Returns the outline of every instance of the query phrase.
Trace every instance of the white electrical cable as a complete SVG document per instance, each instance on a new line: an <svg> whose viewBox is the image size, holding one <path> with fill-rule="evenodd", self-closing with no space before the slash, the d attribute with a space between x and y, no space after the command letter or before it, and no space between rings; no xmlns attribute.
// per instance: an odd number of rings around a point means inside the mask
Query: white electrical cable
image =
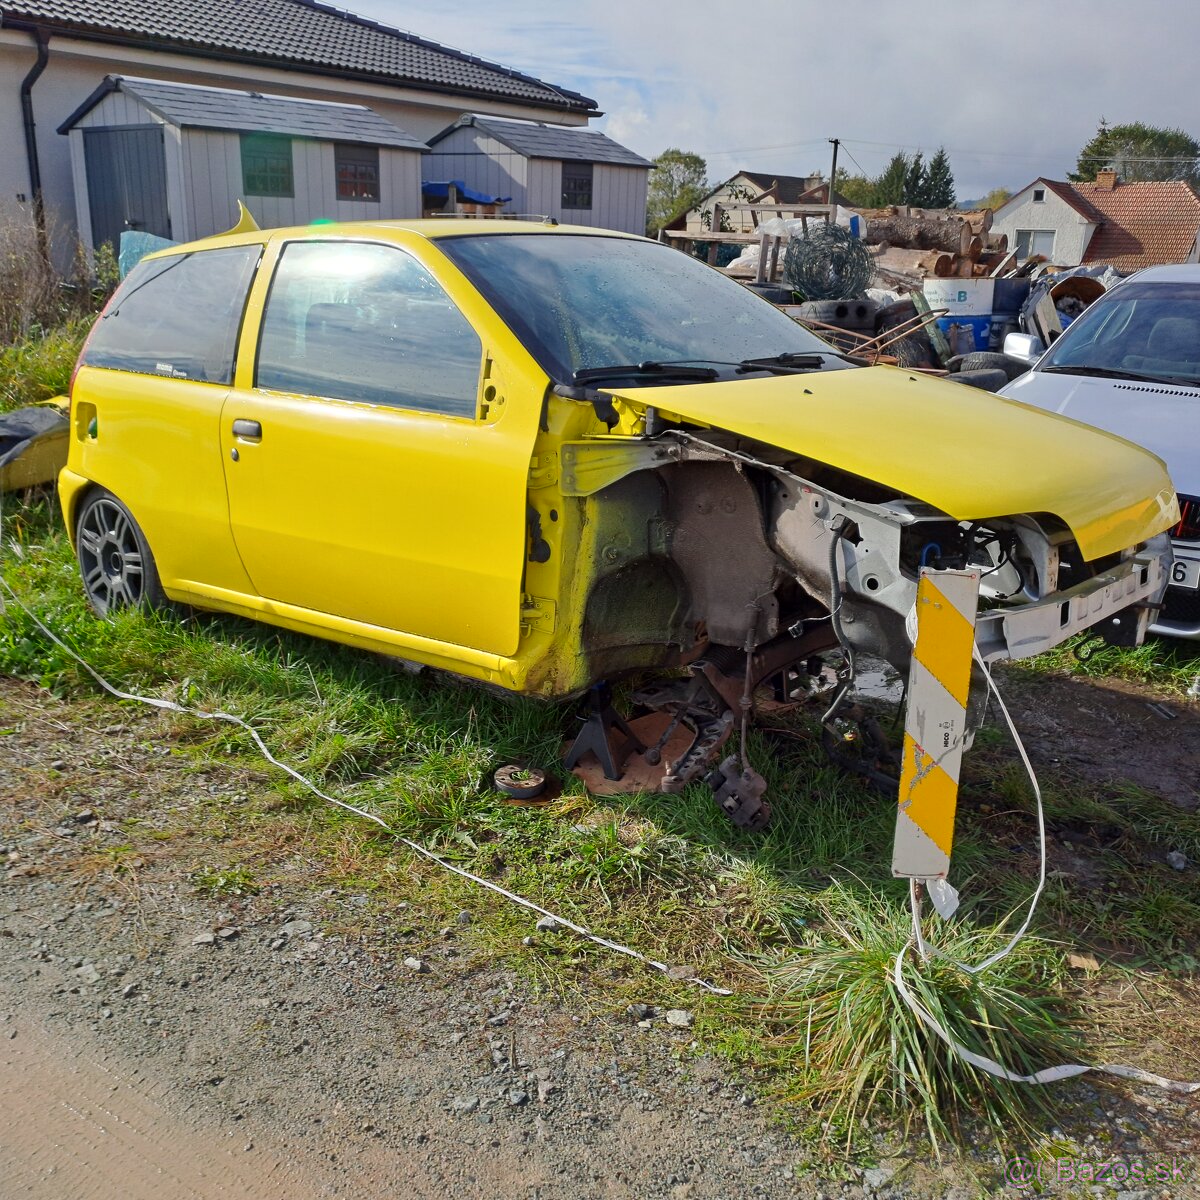
<svg viewBox="0 0 1200 1200"><path fill-rule="evenodd" d="M27 606L4 578L0 575L0 586L34 623L42 633L80 665L105 691L117 698L205 720L219 721L235 725L249 734L264 759L294 779L323 801L352 813L378 826L415 853L449 872L464 878L515 903L552 920L582 937L611 951L633 958L662 973L670 975L672 970L669 966L623 944L600 936L580 925L496 884L455 865L394 830L379 816L325 793L298 771L273 755L257 731L241 717L227 712L202 710L157 697L149 697L124 691L111 684L55 633ZM715 995L732 995L732 990L716 986L698 977L687 977L683 980ZM0 539L2 535L3 510L0 499Z"/></svg>
<svg viewBox="0 0 1200 1200"><path fill-rule="evenodd" d="M991 1075L1013 1082L1032 1084L1049 1084L1090 1072L1106 1073L1183 1094L1200 1093L1200 1082L1180 1082L1132 1067L1119 1064L1092 1065L1068 1064L1045 1068L1031 1074L1015 1073L995 1060L973 1052L956 1040L910 992L902 978L903 962L909 950L915 945L922 962L941 952L927 942L923 935L917 880L909 880L913 936L897 955L892 970L892 979L902 1000L924 1025L938 1036L956 1056ZM1001 711L1029 777L1036 802L1039 846L1039 878L1022 923L1005 946L975 966L950 958L951 964L969 974L976 975L1005 958L1027 933L1045 885L1047 853L1043 798L1035 772L1015 723L976 644L974 656Z"/></svg>

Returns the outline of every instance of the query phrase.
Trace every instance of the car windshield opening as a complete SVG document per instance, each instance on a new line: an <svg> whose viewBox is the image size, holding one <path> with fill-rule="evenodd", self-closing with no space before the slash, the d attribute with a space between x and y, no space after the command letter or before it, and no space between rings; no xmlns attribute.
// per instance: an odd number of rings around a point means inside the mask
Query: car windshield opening
<svg viewBox="0 0 1200 1200"><path fill-rule="evenodd" d="M1039 370L1134 379L1190 386L1200 385L1200 283L1131 280L1118 286L1098 300L1064 332L1039 366Z"/></svg>
<svg viewBox="0 0 1200 1200"><path fill-rule="evenodd" d="M485 296L551 378L566 384L585 372L616 364L719 363L741 364L749 360L775 360L782 355L824 355L828 368L848 366L828 345L766 301L710 267L674 249L653 242L599 235L533 233L460 236L439 239L438 245ZM703 382L703 373L695 372L694 381ZM736 365L727 374L737 378Z"/></svg>

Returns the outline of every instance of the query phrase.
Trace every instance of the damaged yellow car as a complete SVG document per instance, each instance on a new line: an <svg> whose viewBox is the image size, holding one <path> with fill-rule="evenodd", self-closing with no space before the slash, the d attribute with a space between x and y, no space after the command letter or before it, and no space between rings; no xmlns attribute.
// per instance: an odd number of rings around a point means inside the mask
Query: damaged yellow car
<svg viewBox="0 0 1200 1200"><path fill-rule="evenodd" d="M87 594L95 609L171 601L230 612L471 677L519 693L564 699L594 688L595 722L574 756L593 750L610 776L635 757L655 768L651 785L674 789L701 775L763 683L787 696L822 651L868 651L907 669L919 568L977 567L982 578L976 643L987 661L1035 654L1086 628L1125 645L1140 641L1164 589L1177 502L1162 462L1118 437L981 392L845 356L722 274L656 242L602 231L510 221L439 220L331 225L232 234L162 251L136 266L94 327L73 380L70 449L59 492ZM667 675L640 698L662 716L662 735L649 745L610 710L601 683L634 673ZM761 825L766 810L757 802L726 807L740 824Z"/></svg>

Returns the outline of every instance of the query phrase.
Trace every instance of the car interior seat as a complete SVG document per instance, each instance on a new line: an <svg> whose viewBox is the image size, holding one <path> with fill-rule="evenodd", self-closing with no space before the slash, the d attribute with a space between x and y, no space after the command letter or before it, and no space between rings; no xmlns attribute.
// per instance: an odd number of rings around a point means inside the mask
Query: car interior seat
<svg viewBox="0 0 1200 1200"><path fill-rule="evenodd" d="M1121 365L1134 369L1169 375L1200 375L1200 319L1184 316L1160 317L1153 326L1147 339L1145 354L1127 355Z"/></svg>

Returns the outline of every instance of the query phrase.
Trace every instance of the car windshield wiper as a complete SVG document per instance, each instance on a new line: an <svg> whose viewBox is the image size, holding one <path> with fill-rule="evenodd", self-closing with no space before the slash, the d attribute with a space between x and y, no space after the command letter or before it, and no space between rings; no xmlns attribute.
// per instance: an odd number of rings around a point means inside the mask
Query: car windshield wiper
<svg viewBox="0 0 1200 1200"><path fill-rule="evenodd" d="M647 360L636 364L618 364L577 370L572 373L572 383L583 384L613 377L624 377L711 381L718 377L718 371L710 366L695 366Z"/></svg>
<svg viewBox="0 0 1200 1200"><path fill-rule="evenodd" d="M1169 377L1150 375L1112 368L1093 366L1048 365L1039 369L1041 373L1070 374L1091 377L1121 379L1140 382L1174 382Z"/></svg>
<svg viewBox="0 0 1200 1200"><path fill-rule="evenodd" d="M744 359L737 364L740 371L768 370L778 373L795 373L801 371L821 369L824 365L824 353L784 352L776 355Z"/></svg>

